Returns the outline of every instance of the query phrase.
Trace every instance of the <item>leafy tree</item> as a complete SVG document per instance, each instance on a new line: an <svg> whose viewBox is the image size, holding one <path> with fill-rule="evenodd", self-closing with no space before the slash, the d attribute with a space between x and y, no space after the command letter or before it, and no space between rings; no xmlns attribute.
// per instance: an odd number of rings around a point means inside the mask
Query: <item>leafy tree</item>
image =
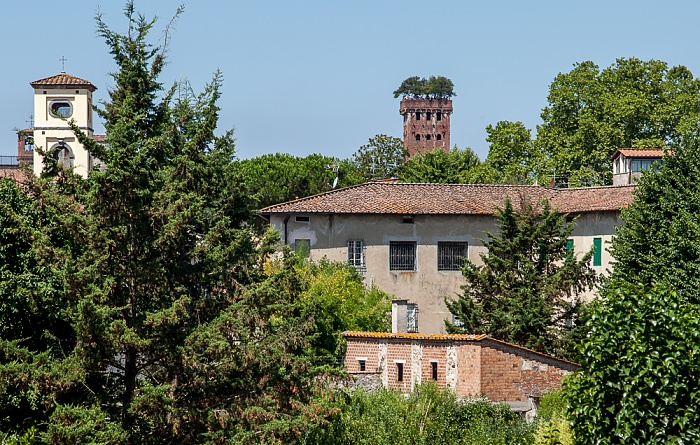
<svg viewBox="0 0 700 445"><path fill-rule="evenodd" d="M328 191L332 189L336 176L335 167L337 167L338 182L336 187L343 187L359 183L363 181L356 168L351 162L317 154L313 154L305 157L298 157L287 154L276 153L263 155L249 159L237 161L236 166L241 177L242 183L248 188L254 207L258 209L272 205ZM251 213L249 222L262 233L267 227L262 220Z"/></svg>
<svg viewBox="0 0 700 445"><path fill-rule="evenodd" d="M363 145L359 149L352 157L352 161L358 173L364 180L393 178L397 177L405 159L406 153L403 143L401 139L381 134L369 139L368 144Z"/></svg>
<svg viewBox="0 0 700 445"><path fill-rule="evenodd" d="M582 371L566 382L564 387L577 444L648 444L697 443L700 439L700 386L694 376L700 372L700 314L697 304L689 303L690 296L663 286L650 287L619 282L611 282L606 285L603 302L595 311L590 323L591 331L583 346L582 355Z"/></svg>
<svg viewBox="0 0 700 445"><path fill-rule="evenodd" d="M578 259L567 250L567 240L573 231L574 223L567 223L564 215L551 208L546 200L537 208L523 199L521 209L515 210L510 200L506 200L505 205L497 214L499 234L495 236L487 232L488 239L485 244L489 252L481 254L482 266L467 260L462 271L466 283L463 287L464 293L455 301L446 301L450 311L463 323L460 327L446 321L447 332L485 333L495 338L514 343L540 352L561 354L556 345L567 332L563 322L567 319L576 319L580 303L577 295L595 283L596 276L590 265L592 251Z"/></svg>
<svg viewBox="0 0 700 445"><path fill-rule="evenodd" d="M413 76L404 80L401 84L398 89L393 92L394 98L398 98L400 96L422 96L424 93L425 83L425 79L417 76Z"/></svg>
<svg viewBox="0 0 700 445"><path fill-rule="evenodd" d="M407 160L399 172L398 177L403 182L426 183L461 183L466 175L480 164L480 160L470 147L460 151L456 146L451 151L436 150L429 151L425 153L416 155Z"/></svg>
<svg viewBox="0 0 700 445"><path fill-rule="evenodd" d="M293 254L285 257L280 268L266 273L265 265L279 242L274 234L255 235L245 227L252 206L235 165L232 133L214 137L218 117L219 73L201 94L174 95L175 88L165 92L157 79L165 62L164 49L152 46L146 39L155 22L137 14L131 1L125 7L129 32L118 34L97 17L98 33L105 39L119 68L113 75L115 85L99 112L104 119L109 146L101 147L72 125L81 143L104 162L106 169L91 171L86 181L58 167L58 179L42 178L27 186L31 206L16 197L2 209L11 225L0 236L13 241L10 256L22 260L13 277L31 268L39 283L17 283L21 295L35 296L45 290L58 293L56 312L70 325L70 335L61 336L63 324L46 325L45 344L22 338L0 340L0 386L16 389L18 405L34 411L42 442L51 443L276 443L288 441L326 414L322 399L315 398L317 369L308 353L314 337L311 307L299 303L303 290ZM11 412L13 399L0 404L3 419ZM8 324L8 313L1 313L0 327ZM41 266L54 265L45 278ZM48 223L29 231L34 221ZM27 427L18 422L15 430Z"/></svg>
<svg viewBox="0 0 700 445"><path fill-rule="evenodd" d="M378 390L374 392L354 391L339 403L337 413L326 423L320 424L305 434L300 442L304 445L346 445L362 443L381 445L479 445L484 444L505 445L515 444L524 445L533 443L533 425L528 424L505 404L494 404L487 400L461 401L449 390L440 390L433 383L419 386L407 397L397 391Z"/></svg>
<svg viewBox="0 0 700 445"><path fill-rule="evenodd" d="M454 85L451 80L443 76L431 76L427 79L416 76L412 76L404 80L401 84L398 89L393 92L395 98L402 96L413 96L417 98L442 99L447 99L456 95L454 92Z"/></svg>
<svg viewBox="0 0 700 445"><path fill-rule="evenodd" d="M602 70L590 61L575 64L571 72L558 74L550 86L548 104L542 111L543 124L538 128L537 145L547 157L549 173L570 175L569 182L574 185L595 185L610 184L612 179L610 157L616 149L622 147L676 145L687 131L691 130L700 117L700 81L684 66L669 67L665 62L655 60L643 61L635 58L622 59Z"/></svg>
<svg viewBox="0 0 700 445"><path fill-rule="evenodd" d="M313 350L310 354L321 359L333 361L343 353L344 344L340 335L345 330L359 331L386 332L390 327L389 315L391 310L390 296L375 286L367 288L355 268L345 263L332 262L325 259L315 262L305 259L298 263L297 272L304 285L301 301L314 313L314 329L315 337L312 343Z"/></svg>
<svg viewBox="0 0 700 445"><path fill-rule="evenodd" d="M698 250L700 207L698 200L700 189L700 169L697 164L700 148L696 137L691 137L671 156L666 156L658 173L652 172L642 175L633 203L622 213L623 225L619 226L610 250L615 260L610 278L603 285L603 300L589 321L590 333L582 348L582 371L568 385L567 393L571 404L570 412L577 438L582 444L593 443L695 443L700 436L698 424L700 389L695 381L686 377L697 374L700 366L700 290L700 260Z"/></svg>
<svg viewBox="0 0 700 445"><path fill-rule="evenodd" d="M543 158L541 153L532 141L530 131L520 122L499 121L495 126L490 125L486 127L488 136L486 140L490 143L489 153L480 170L480 178L474 182L512 184L533 184L538 178L538 170L542 168Z"/></svg>

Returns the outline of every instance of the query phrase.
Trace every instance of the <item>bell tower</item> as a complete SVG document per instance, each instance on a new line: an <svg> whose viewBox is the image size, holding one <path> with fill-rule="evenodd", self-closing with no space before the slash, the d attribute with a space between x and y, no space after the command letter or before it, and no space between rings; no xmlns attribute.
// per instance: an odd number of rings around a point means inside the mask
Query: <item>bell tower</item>
<svg viewBox="0 0 700 445"><path fill-rule="evenodd" d="M68 121L73 119L78 127L89 137L93 137L93 121L92 98L93 92L97 89L91 82L61 72L60 74L38 80L30 83L34 90L34 145L44 150L59 149L55 155L60 164L65 168L73 168L75 173L87 177L89 171L93 166L94 159L79 142L68 125ZM39 175L44 167L43 158L35 149L33 167L35 175Z"/></svg>
<svg viewBox="0 0 700 445"><path fill-rule="evenodd" d="M421 154L437 149L450 150L450 117L453 111L452 100L448 98L428 98L405 96L400 102L400 113L403 117L404 135L404 146L407 151L407 158L413 157L417 152Z"/></svg>

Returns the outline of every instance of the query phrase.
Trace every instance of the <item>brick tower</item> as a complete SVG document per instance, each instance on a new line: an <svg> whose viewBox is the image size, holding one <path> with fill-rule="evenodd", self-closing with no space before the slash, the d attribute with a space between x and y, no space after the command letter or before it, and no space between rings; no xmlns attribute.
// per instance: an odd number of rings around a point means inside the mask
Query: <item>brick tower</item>
<svg viewBox="0 0 700 445"><path fill-rule="evenodd" d="M423 153L437 149L448 151L450 147L450 116L453 110L452 105L452 100L447 98L443 99L414 98L405 95L400 104L400 113L403 117L404 123L404 144L409 158L418 153Z"/></svg>

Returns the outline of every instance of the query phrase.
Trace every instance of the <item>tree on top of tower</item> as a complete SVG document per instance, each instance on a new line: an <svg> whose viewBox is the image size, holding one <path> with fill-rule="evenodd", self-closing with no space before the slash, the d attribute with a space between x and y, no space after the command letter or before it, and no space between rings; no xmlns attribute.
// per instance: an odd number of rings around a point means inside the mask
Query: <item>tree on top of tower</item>
<svg viewBox="0 0 700 445"><path fill-rule="evenodd" d="M393 92L395 99L400 96L409 97L431 99L446 99L456 95L454 92L454 85L451 80L443 76L431 76L427 79L416 76L412 76L404 80L398 89Z"/></svg>

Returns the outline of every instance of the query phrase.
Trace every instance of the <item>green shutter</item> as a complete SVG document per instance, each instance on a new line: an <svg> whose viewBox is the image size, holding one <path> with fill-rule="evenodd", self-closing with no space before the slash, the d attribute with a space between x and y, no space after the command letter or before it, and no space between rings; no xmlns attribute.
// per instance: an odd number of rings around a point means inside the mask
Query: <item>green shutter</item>
<svg viewBox="0 0 700 445"><path fill-rule="evenodd" d="M566 246L567 254L567 258L573 258L574 252L574 243L573 239L568 239L567 242Z"/></svg>
<svg viewBox="0 0 700 445"><path fill-rule="evenodd" d="M593 241L594 250L593 253L593 266L601 266L602 264L602 242L601 238L594 238Z"/></svg>

